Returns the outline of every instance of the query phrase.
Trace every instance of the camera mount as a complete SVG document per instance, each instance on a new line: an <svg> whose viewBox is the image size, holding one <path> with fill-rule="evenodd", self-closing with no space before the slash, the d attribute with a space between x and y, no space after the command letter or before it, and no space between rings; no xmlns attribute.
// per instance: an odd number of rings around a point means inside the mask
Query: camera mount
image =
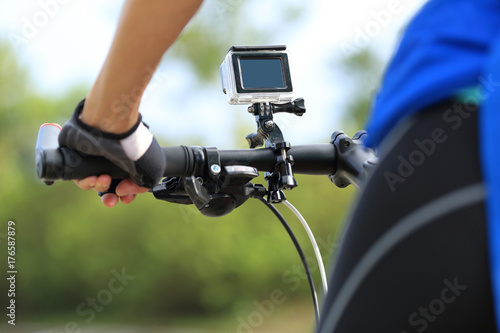
<svg viewBox="0 0 500 333"><path fill-rule="evenodd" d="M246 136L250 148L255 148L265 145L266 148L272 148L276 158L275 168L273 172L266 172L265 177L268 182L268 191L269 189L268 201L275 203L287 200L282 190L290 190L296 187L297 183L293 174L292 167L294 162L293 156L287 153L291 146L291 144L285 140L279 127L275 122L273 118L273 113L278 112L282 112L291 113L301 117L306 112L305 103L303 98L299 98L291 102L282 104L268 103L255 103L248 108L248 112L256 116L257 127L257 131Z"/></svg>

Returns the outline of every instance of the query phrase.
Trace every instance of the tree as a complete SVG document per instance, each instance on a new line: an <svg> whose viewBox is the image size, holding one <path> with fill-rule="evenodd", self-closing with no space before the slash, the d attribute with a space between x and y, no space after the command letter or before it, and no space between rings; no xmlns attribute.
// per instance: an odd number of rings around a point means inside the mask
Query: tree
<svg viewBox="0 0 500 333"><path fill-rule="evenodd" d="M347 104L347 111L345 116L348 127L357 130L365 127L372 102L382 74L382 66L381 61L372 50L366 48L346 58L344 58L340 65L343 73L347 79L347 82L350 87L350 95Z"/></svg>

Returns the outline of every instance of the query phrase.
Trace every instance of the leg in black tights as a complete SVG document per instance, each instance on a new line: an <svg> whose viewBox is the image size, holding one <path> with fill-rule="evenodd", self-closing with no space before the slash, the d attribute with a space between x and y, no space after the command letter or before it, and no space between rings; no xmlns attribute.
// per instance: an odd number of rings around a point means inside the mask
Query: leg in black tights
<svg viewBox="0 0 500 333"><path fill-rule="evenodd" d="M325 301L320 332L351 333L376 332L496 332L490 283L483 190L479 162L476 107L443 101L412 118L403 134L382 146L381 161L360 197L345 232L330 283L330 290Z"/></svg>

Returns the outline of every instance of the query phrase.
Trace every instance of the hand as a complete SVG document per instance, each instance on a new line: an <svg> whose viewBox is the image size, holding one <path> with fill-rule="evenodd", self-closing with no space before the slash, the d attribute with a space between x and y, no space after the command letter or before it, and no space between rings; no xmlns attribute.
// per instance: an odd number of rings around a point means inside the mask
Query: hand
<svg viewBox="0 0 500 333"><path fill-rule="evenodd" d="M116 189L116 194L109 193L105 194L101 197L101 200L106 207L114 207L120 200L124 204L129 204L134 200L137 194L145 193L149 190L147 188L141 187L134 183L130 178L127 178L122 180ZM103 192L109 189L112 178L108 175L102 175L98 176L93 176L80 180L74 180L75 184L80 188L84 190L89 190L91 189L97 192Z"/></svg>

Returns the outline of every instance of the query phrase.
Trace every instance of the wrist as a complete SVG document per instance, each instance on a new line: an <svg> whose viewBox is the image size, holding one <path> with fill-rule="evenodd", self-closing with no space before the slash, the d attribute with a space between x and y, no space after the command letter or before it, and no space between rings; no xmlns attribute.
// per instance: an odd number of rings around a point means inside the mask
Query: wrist
<svg viewBox="0 0 500 333"><path fill-rule="evenodd" d="M79 119L87 125L105 132L116 134L121 134L130 130L133 126L137 124L139 117L139 101L134 102L117 98L111 99L95 93L95 89L92 89L86 99L81 113Z"/></svg>
<svg viewBox="0 0 500 333"><path fill-rule="evenodd" d="M110 139L121 140L126 138L130 136L142 125L142 118L139 113L137 120L131 126L126 129L122 131L113 132L108 130L105 130L94 125L89 124L82 120L82 116L86 103L87 105L86 99L83 99L77 106L75 111L73 115L73 121L79 126L86 131L90 133L95 133L99 132L99 136L106 137Z"/></svg>
<svg viewBox="0 0 500 333"><path fill-rule="evenodd" d="M96 110L92 109L86 105L85 105L81 114L79 118L83 123L91 127L101 130L101 131L116 134L120 134L124 133L128 131L138 122L139 116L139 112L129 112L131 113L117 115L116 113Z"/></svg>

